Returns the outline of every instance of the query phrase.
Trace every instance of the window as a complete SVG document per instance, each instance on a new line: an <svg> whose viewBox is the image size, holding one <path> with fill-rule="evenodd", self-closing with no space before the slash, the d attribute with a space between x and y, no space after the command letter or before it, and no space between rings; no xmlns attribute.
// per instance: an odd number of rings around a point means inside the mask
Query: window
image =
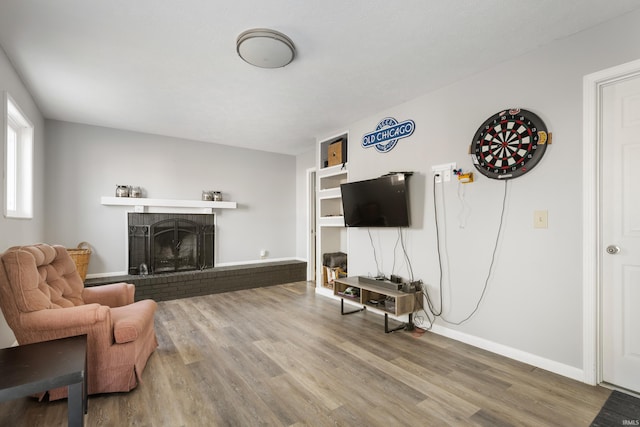
<svg viewBox="0 0 640 427"><path fill-rule="evenodd" d="M33 126L6 91L4 99L5 112L4 116L6 125L4 134L5 138L5 166L4 171L5 187L4 216L10 218L32 218L33 214L33 142L34 130Z"/></svg>

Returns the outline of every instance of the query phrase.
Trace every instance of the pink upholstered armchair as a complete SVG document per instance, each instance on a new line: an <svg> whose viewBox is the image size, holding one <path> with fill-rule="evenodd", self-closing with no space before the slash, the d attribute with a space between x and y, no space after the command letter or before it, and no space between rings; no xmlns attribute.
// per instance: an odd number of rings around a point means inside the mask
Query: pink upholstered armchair
<svg viewBox="0 0 640 427"><path fill-rule="evenodd" d="M12 247L0 256L0 307L19 344L25 344L78 335L87 334L88 394L129 391L137 386L148 359L158 345L154 328L154 316L157 306L153 300L134 301L134 285L123 283L85 288L74 263L64 247L39 244L31 246ZM51 400L67 397L67 387L48 391Z"/></svg>

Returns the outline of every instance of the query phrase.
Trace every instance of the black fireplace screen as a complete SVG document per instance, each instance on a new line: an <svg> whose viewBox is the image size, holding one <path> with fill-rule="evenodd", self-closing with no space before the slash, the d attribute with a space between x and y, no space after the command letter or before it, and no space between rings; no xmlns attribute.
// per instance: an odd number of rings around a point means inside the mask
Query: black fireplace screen
<svg viewBox="0 0 640 427"><path fill-rule="evenodd" d="M214 239L215 223L213 214L172 214L128 213L129 254L129 274L161 273L211 268L214 264Z"/></svg>

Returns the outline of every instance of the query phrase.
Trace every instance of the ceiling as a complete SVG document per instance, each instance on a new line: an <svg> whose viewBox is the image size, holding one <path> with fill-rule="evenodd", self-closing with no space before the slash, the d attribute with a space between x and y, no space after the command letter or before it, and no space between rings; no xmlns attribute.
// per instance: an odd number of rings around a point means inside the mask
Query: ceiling
<svg viewBox="0 0 640 427"><path fill-rule="evenodd" d="M46 118L115 128L295 155L313 148L316 137L344 129L350 123L519 56L542 45L593 26L640 7L639 0L465 0L449 1L409 0L395 2L386 0L349 1L241 0L234 1L198 0L1 0L0 5L0 43ZM245 30L258 27L275 29L292 38L298 52L294 62L281 69L256 68L242 61L236 54L236 37Z"/></svg>

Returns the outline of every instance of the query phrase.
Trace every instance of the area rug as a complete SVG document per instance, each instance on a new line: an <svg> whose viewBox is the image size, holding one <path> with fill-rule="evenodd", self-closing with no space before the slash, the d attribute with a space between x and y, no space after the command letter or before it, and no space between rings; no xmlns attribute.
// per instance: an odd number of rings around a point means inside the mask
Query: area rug
<svg viewBox="0 0 640 427"><path fill-rule="evenodd" d="M590 426L592 427L627 426L640 426L640 399L618 391L613 391Z"/></svg>

